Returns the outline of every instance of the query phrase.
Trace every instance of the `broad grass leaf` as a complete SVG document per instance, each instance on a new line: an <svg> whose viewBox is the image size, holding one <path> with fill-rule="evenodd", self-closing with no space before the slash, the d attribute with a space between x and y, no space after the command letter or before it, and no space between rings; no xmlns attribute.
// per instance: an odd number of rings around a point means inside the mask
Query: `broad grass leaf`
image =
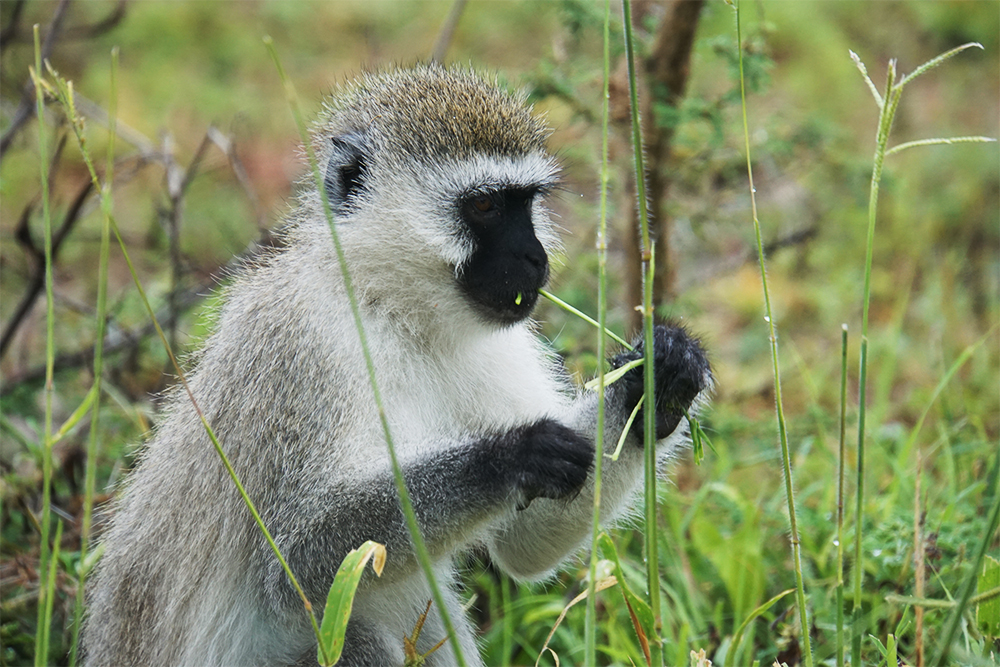
<svg viewBox="0 0 1000 667"><path fill-rule="evenodd" d="M993 597L978 604L977 619L980 630L987 636L997 638L1000 634L1000 597ZM981 593L1000 587L1000 561L988 556L984 556L983 569L978 579L976 592Z"/></svg>
<svg viewBox="0 0 1000 667"><path fill-rule="evenodd" d="M352 610L354 596L361 577L368 562L373 559L372 567L376 574L380 576L385 564L386 550L383 545L372 541L367 541L357 549L350 552L343 560L331 585L325 608L320 631L320 639L322 646L318 647L318 661L326 667L337 663L343 650L347 624Z"/></svg>

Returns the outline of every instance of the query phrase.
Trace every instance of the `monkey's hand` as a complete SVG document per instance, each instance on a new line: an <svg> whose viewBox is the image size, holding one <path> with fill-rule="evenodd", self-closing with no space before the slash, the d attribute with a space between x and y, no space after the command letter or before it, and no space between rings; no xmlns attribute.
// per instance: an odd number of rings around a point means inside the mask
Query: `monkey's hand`
<svg viewBox="0 0 1000 667"><path fill-rule="evenodd" d="M701 344L682 327L672 324L656 325L653 333L656 424L656 439L662 439L674 432L683 416L683 411L690 409L692 403L699 394L711 385L712 377L711 368ZM644 369L640 366L631 370L614 385L616 391L623 392L626 415L631 412L644 393ZM644 339L639 335L633 342L635 350L624 352L612 358L610 362L613 370L644 356ZM632 433L641 443L644 425L643 412L648 405L648 401L639 412L632 426Z"/></svg>
<svg viewBox="0 0 1000 667"><path fill-rule="evenodd" d="M504 446L509 474L509 481L519 493L518 508L525 509L535 497L561 499L574 497L581 489L593 464L594 454L593 444L573 430L552 419L541 419L533 424L515 429L507 434L504 439L511 438L513 446Z"/></svg>

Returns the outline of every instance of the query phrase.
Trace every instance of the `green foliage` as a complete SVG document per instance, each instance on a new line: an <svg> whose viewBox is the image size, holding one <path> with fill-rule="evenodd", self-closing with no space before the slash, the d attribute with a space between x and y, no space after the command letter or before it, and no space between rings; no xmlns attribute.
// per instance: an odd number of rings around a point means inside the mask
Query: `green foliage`
<svg viewBox="0 0 1000 667"><path fill-rule="evenodd" d="M866 197L877 108L846 53L850 47L863 55L879 79L887 57L898 57L903 72L960 43L981 41L987 53L967 53L908 85L893 134L894 142L995 132L1000 75L996 3L766 3L746 3L744 61L750 109L749 130L764 245L810 230L814 236L770 250L768 270L782 346L782 377L815 661L829 663L835 654L837 416L839 409L839 326L860 332ZM881 182L878 235L872 258L868 429L862 533L865 583L860 600L867 624L862 663L882 664L893 650L911 665L916 645L912 603L887 596L912 594L915 450L924 456L926 599L948 602L972 580L971 599L990 588L973 559L980 544L994 557L1000 546L987 521L996 497L996 443L1000 434L996 332L987 335L1000 317L999 171L996 145L926 147L893 155ZM723 3L706 3L693 56L688 95L676 113L654 104L654 121L675 129L671 190L680 295L667 309L706 337L718 378L718 396L702 425L716 446L699 467L682 458L660 493L659 566L666 664L689 664L692 649L715 661L797 662L801 629L790 597L778 599L736 637L745 620L792 583L781 467L775 448L768 340L760 311L759 279L745 264L752 239L738 114L731 9ZM280 220L297 175L286 103L258 40L266 29L289 57L288 68L314 108L321 92L367 63L409 62L425 56L447 7L420 3L262 3L181 3L131 3L121 27L96 39L57 44L51 61L102 108L110 97L105 56L114 43L122 47L119 117L157 144L161 130L174 136L179 164L188 165L210 122L232 135L267 219ZM535 107L548 114L567 168L566 189L552 204L570 234L551 291L587 313L597 313L593 224L598 191L601 17L591 2L469 4L449 56L503 72L513 84L529 82ZM31 664L35 650L44 433L42 382L19 383L20 374L45 364L43 319L35 315L3 360L0 559L3 576L0 664ZM532 664L555 619L586 580L585 568L571 569L543 585L515 587L504 609L501 582L478 569L469 579L489 664ZM187 195L181 238L188 287L200 284L257 234L253 206L218 152L210 152ZM162 390L166 354L148 342L108 355L102 393L97 491L122 478L154 410L148 396ZM56 352L91 349L101 211L90 204L56 259ZM124 167L115 182L115 212L157 310L163 309L170 280L167 238L156 211L165 203L162 168L155 166L131 175ZM31 275L33 261L16 242L16 224L41 189L38 135L30 125L0 164L0 231L3 243L1 323L7 324ZM597 596L598 663L640 663L643 653L621 594L610 589ZM594 375L598 362L592 327L541 303L542 329L581 380ZM51 656L68 654L66 603L75 593L79 516L67 524L56 571ZM986 664L999 649L995 625L982 626L995 598L966 607L950 664ZM78 462L84 421L55 444L52 492L54 506L73 517L83 489ZM110 331L137 330L148 321L119 255L112 252L108 299ZM54 432L87 399L91 372L72 366L55 373ZM53 180L51 218L58 226L85 172L71 140ZM631 308L618 295L625 229L609 234L609 327L619 332ZM584 609L570 609L551 642L564 664L583 663ZM621 127L613 125L609 223L620 225L632 205L619 195L627 179ZM644 590L641 539L626 530L613 532L624 580L636 591ZM215 302L184 314L177 336L187 350L211 330ZM26 44L14 40L2 53L4 78L18 87L32 59ZM925 609L924 646L940 641L952 607ZM112 3L71 3L70 25L98 19ZM108 133L95 118L84 129L93 152L106 147ZM47 24L53 4L28 2L27 23ZM36 207L27 228L41 249L44 225ZM852 333L849 385L857 387L858 342ZM853 541L854 507L847 507L843 541ZM958 369L954 362L986 335L986 342ZM60 111L49 105L49 128L59 130ZM512 655L506 655L504 626L510 629ZM119 141L119 159L136 149ZM14 3L1 4L4 22Z"/></svg>

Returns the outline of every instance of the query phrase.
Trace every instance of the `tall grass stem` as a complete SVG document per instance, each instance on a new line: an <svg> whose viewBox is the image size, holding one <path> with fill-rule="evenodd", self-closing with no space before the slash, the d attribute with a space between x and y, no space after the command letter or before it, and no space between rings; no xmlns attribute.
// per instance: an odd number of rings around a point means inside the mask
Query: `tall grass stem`
<svg viewBox="0 0 1000 667"><path fill-rule="evenodd" d="M753 225L758 255L765 309L765 321L768 327L775 389L775 405L782 459L793 563L796 585L796 596L799 616L803 656L807 667L812 667L813 663L808 617L801 562L801 548L798 529L790 454L782 399L777 334L770 301L764 252L756 204L750 148L744 75L744 68L740 11L741 3L737 1L735 5L739 59L741 105Z"/></svg>
<svg viewBox="0 0 1000 667"><path fill-rule="evenodd" d="M606 335L614 340L625 348L630 350L634 348L621 337L601 323L553 294L541 288L538 293L561 308L596 327ZM602 187L606 188L607 180L602 180Z"/></svg>
<svg viewBox="0 0 1000 667"><path fill-rule="evenodd" d="M653 251L650 237L641 124L638 102L637 80L630 0L623 0L622 4L625 48L629 83L632 147L634 158L636 195L641 236L644 352L644 394L649 397L644 414L644 533L648 599L652 615L651 627L647 628L651 665L658 666L663 664L662 627L656 514L657 506L656 480L657 470L655 443L655 388L653 354L653 309L652 302L653 274Z"/></svg>
<svg viewBox="0 0 1000 667"><path fill-rule="evenodd" d="M585 624L585 666L596 667L596 610L598 547L600 527L601 493L604 454L605 392L605 337L607 309L606 305L607 231L607 190L609 179L608 161L610 54L610 0L605 0L604 30L602 110L602 159L600 181L600 208L597 241L598 273L598 297L597 342L598 376L593 495L593 513L587 602Z"/></svg>
<svg viewBox="0 0 1000 667"><path fill-rule="evenodd" d="M867 370L868 366L868 325L872 260L873 256L874 235L879 187L889 133L899 98L899 90L894 88L896 72L896 60L890 60L887 70L887 80L879 117L869 201L864 283L859 378L859 410L857 436L855 534L853 573L852 646L851 659L853 667L861 667L861 653L862 639L866 633L862 607L863 556L862 545L864 518L865 447Z"/></svg>
<svg viewBox="0 0 1000 667"><path fill-rule="evenodd" d="M44 438L42 452L43 462L42 515L40 525L39 590L35 644L35 665L47 664L52 607L50 598L55 594L55 588L51 580L49 562L50 558L49 541L51 514L52 449L53 445L52 431L54 356L54 317L52 230L49 189L49 161L48 134L44 118L45 104L41 80L42 72L39 26L35 23L33 31L35 64L33 74L36 99L36 117L38 128L39 160L44 238L45 285L46 299L46 348L44 406Z"/></svg>
<svg viewBox="0 0 1000 667"><path fill-rule="evenodd" d="M837 518L836 544L837 548L836 620L836 667L844 667L844 575L843 571L844 555L843 533L844 519L846 460L846 415L847 393L848 324L842 324L839 430L838 473Z"/></svg>
<svg viewBox="0 0 1000 667"><path fill-rule="evenodd" d="M914 592L917 598L922 598L924 594L925 566L925 551L923 535L923 523L921 495L922 472L923 462L921 452L918 448L916 455L916 470L914 486L914 539L915 579ZM924 607L916 605L915 612L915 623L914 640L916 660L916 667L924 667L923 624Z"/></svg>
<svg viewBox="0 0 1000 667"><path fill-rule="evenodd" d="M110 92L108 114L108 137L105 175L101 200L102 212L102 223L99 253L98 286L95 321L95 341L93 366L94 390L86 457L83 512L77 590L74 612L69 666L73 667L77 664L79 635L84 607L85 584L88 572L84 564L90 547L93 508L96 482L96 468L100 419L101 382L103 367L103 352L106 323L108 271L110 243L110 222L114 173L114 156L117 114L117 75L119 50L116 46L111 52Z"/></svg>
<svg viewBox="0 0 1000 667"><path fill-rule="evenodd" d="M921 74L941 64L946 60L969 48L983 46L977 43L967 43L946 52L928 61L897 82L896 59L889 60L884 95L878 95L862 61L854 52L850 54L869 88L873 91L880 111L878 123L869 198L865 261L859 379L859 397L855 547L855 554L853 566L854 592L852 628L852 667L861 667L861 640L866 633L861 600L863 571L862 539L864 520L864 482L868 349L868 330L874 238L880 182L885 158L887 154L918 145L975 141L983 138L963 137L952 139L934 139L902 144L891 151L887 151L888 140L904 86Z"/></svg>

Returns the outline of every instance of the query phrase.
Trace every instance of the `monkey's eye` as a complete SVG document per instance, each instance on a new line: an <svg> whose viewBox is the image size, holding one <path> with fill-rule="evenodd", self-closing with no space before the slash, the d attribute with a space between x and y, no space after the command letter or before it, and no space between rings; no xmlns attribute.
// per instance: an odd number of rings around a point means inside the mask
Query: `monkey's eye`
<svg viewBox="0 0 1000 667"><path fill-rule="evenodd" d="M467 222L471 222L477 224L491 224L497 221L501 217L503 204L501 200L498 199L498 195L493 193L473 193L462 201L462 205Z"/></svg>
<svg viewBox="0 0 1000 667"><path fill-rule="evenodd" d="M471 200L471 203L479 213L488 213L492 211L495 206L493 201L488 195L479 195Z"/></svg>

